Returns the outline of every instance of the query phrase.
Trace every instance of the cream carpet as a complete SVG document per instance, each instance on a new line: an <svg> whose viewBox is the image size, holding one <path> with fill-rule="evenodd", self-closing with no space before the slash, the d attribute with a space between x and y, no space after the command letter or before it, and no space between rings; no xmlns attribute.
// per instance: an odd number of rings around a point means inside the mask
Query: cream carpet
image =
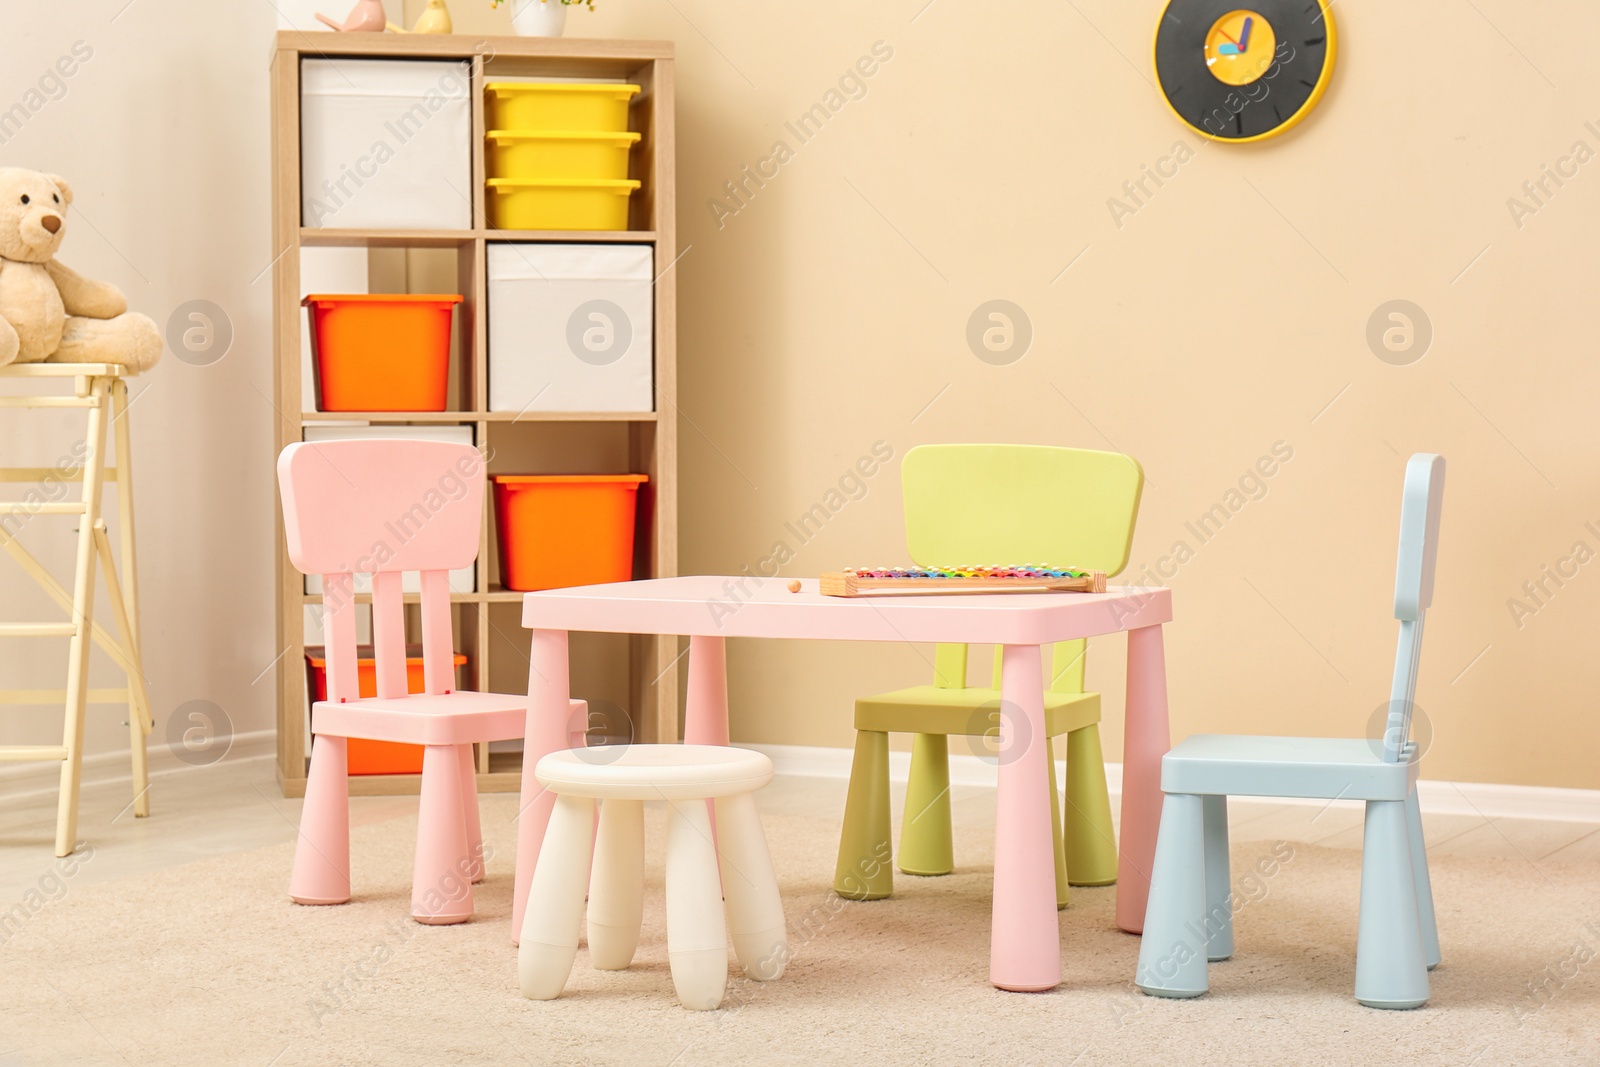
<svg viewBox="0 0 1600 1067"><path fill-rule="evenodd" d="M407 919L414 817L358 827L353 835L356 898L342 907L297 908L284 895L292 848L278 845L94 886L49 882L0 931L0 1065L275 1065L629 1064L638 1065L883 1063L1108 1064L1600 1064L1600 872L1594 864L1549 868L1549 877L1522 863L1440 855L1433 866L1446 962L1434 973L1431 1006L1409 1014L1365 1010L1351 999L1360 856L1352 851L1279 844L1272 873L1249 875L1276 847L1259 841L1235 847L1234 880L1241 899L1235 960L1212 966L1212 993L1187 1003L1144 998L1131 983L1139 941L1113 928L1113 889L1079 889L1062 915L1064 984L1049 994L1003 994L987 985L990 852L986 833L958 837L963 872L937 880L898 876L896 899L866 904L842 902L829 893L838 815L766 817L796 952L786 977L767 985L734 978L722 1011L690 1014L676 1005L666 964L661 896L661 811L650 812L650 882L641 950L630 972L593 972L582 950L567 993L554 1003L527 1002L518 995L509 928L513 796L488 796L483 803L486 838L494 848L474 923L424 928Z"/></svg>

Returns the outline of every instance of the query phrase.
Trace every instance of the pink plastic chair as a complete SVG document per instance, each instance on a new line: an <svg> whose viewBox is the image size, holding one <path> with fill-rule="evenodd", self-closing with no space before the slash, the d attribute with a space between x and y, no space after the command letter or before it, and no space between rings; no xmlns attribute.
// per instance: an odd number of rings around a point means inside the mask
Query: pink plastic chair
<svg viewBox="0 0 1600 1067"><path fill-rule="evenodd" d="M306 905L342 904L350 899L347 741L348 737L425 745L411 913L419 923L448 924L466 921L473 913L472 884L484 877L472 744L523 737L527 711L526 696L455 691L448 571L471 565L478 553L483 509L484 463L472 446L429 441L352 440L291 444L279 456L278 469L288 553L300 572L322 575L328 699L313 705L314 743L290 888L291 900ZM377 697L358 698L354 574L372 575L372 635L376 661ZM420 570L425 693L408 696L402 574ZM586 718L586 703L575 699L570 704L580 731Z"/></svg>

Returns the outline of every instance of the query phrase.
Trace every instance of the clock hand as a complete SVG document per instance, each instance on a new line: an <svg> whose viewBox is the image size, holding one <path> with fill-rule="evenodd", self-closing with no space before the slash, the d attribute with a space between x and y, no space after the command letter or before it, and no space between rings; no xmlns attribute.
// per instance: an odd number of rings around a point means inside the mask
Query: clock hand
<svg viewBox="0 0 1600 1067"><path fill-rule="evenodd" d="M1253 27L1253 18L1247 16L1244 21L1240 38L1237 45L1242 53L1248 50L1249 42Z"/></svg>

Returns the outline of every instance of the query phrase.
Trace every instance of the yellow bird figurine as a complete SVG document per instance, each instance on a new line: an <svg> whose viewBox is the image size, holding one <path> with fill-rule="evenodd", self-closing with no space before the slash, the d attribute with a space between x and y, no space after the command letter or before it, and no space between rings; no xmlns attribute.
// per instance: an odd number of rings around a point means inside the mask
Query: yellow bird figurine
<svg viewBox="0 0 1600 1067"><path fill-rule="evenodd" d="M421 34L449 34L453 32L452 21L444 0L428 0L426 8L409 31L390 22L386 26L391 32Z"/></svg>

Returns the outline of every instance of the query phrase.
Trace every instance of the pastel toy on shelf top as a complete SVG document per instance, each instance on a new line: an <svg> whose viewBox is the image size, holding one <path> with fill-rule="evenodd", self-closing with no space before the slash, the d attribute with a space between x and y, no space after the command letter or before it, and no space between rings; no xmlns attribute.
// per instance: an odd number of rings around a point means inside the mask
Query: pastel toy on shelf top
<svg viewBox="0 0 1600 1067"><path fill-rule="evenodd" d="M0 167L0 365L43 362L117 364L140 373L159 361L164 343L157 325L144 315L128 312L126 297L112 284L84 278L54 259L66 233L65 219L74 194L63 178L20 168Z"/></svg>
<svg viewBox="0 0 1600 1067"><path fill-rule="evenodd" d="M339 23L325 15L318 13L316 18L332 29L339 32L383 32L387 24L386 13L381 0L357 0L356 4L347 15L343 23Z"/></svg>
<svg viewBox="0 0 1600 1067"><path fill-rule="evenodd" d="M391 22L386 26L390 32L418 34L449 34L453 32L453 23L444 0L428 0L425 11L420 15L409 31Z"/></svg>

